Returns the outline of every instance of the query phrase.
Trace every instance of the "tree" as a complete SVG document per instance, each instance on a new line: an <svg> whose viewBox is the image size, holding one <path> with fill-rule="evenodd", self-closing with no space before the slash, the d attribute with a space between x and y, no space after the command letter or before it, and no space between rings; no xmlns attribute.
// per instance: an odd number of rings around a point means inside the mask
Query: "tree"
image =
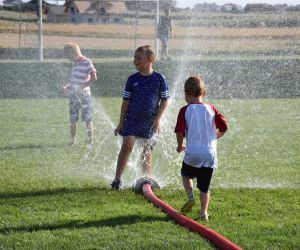
<svg viewBox="0 0 300 250"><path fill-rule="evenodd" d="M23 4L26 9L31 9L32 11L36 11L36 14L39 19L39 0L30 0L28 3L24 4ZM43 0L42 0L42 4L43 10L44 11L49 4Z"/></svg>
<svg viewBox="0 0 300 250"><path fill-rule="evenodd" d="M125 2L128 9L134 11L144 11L155 10L156 8L156 0L150 1L145 1L141 0L139 1L127 1ZM161 10L162 9L166 8L173 9L176 7L176 0L159 0Z"/></svg>
<svg viewBox="0 0 300 250"><path fill-rule="evenodd" d="M177 3L176 4L176 0L160 0L160 7L163 8L173 9L175 8Z"/></svg>

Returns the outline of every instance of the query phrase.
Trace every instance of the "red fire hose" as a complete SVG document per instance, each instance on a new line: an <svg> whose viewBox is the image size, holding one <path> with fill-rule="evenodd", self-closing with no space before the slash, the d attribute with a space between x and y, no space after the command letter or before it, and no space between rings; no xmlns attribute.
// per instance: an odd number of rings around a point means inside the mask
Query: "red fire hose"
<svg viewBox="0 0 300 250"><path fill-rule="evenodd" d="M139 180L139 187L137 186L143 194L146 199L155 205L160 208L171 217L180 225L186 227L195 232L198 233L209 240L212 243L219 249L230 250L241 250L241 248L230 241L221 235L209 228L205 226L200 224L193 220L177 212L174 208L157 198L152 191L153 182L156 186L158 185L155 180L151 179L144 179L143 181Z"/></svg>

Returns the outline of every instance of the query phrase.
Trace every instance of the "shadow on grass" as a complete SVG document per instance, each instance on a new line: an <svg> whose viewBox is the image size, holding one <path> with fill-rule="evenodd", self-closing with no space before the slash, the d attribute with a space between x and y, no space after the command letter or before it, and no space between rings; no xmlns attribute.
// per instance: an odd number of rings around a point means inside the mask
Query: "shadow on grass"
<svg viewBox="0 0 300 250"><path fill-rule="evenodd" d="M99 191L104 190L108 190L108 188L102 187L86 187L82 188L66 188L50 189L35 191L24 192L18 193L0 193L0 199L5 199L22 198L33 197L44 196L55 195L72 193L89 192Z"/></svg>
<svg viewBox="0 0 300 250"><path fill-rule="evenodd" d="M8 227L0 228L0 234L6 234L20 232L24 232L47 231L57 230L70 229L81 229L90 228L113 227L134 224L140 222L147 222L164 221L168 221L167 217L162 218L162 217L147 216L131 215L123 216L115 217L107 219L95 221L86 221L88 222L77 220L71 221L66 223L58 224L46 225L48 224L42 225L36 225L16 227Z"/></svg>
<svg viewBox="0 0 300 250"><path fill-rule="evenodd" d="M44 144L40 145L36 144L30 144L26 145L19 145L13 146L15 145L10 146L0 147L0 151L11 150L15 150L32 149L39 149L56 148L60 148L67 145L61 144Z"/></svg>

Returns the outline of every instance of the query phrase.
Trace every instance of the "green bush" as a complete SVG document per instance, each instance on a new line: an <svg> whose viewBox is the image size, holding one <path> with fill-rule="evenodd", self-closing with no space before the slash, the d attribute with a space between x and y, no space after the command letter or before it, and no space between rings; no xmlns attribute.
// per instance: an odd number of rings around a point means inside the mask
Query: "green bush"
<svg viewBox="0 0 300 250"><path fill-rule="evenodd" d="M200 74L203 76L207 86L208 94L209 98L295 98L300 97L299 79L300 75L300 59L287 60L273 59L264 60L204 60L186 61L180 63L174 60L170 62L166 63L159 61L154 64L156 70L165 74L170 83L174 95L182 91L182 86L175 90L175 82L180 85L189 74ZM61 87L69 81L71 67L71 63L65 61L57 62L20 61L10 62L1 62L0 63L0 98L49 98L62 96ZM122 96L123 88L128 76L135 72L132 61L124 61L109 60L105 61L95 61L95 65L98 73L98 81L92 86L92 92L94 96Z"/></svg>
<svg viewBox="0 0 300 250"><path fill-rule="evenodd" d="M25 59L29 60L38 59L39 57L39 48L1 48L0 46L0 59L6 60L8 59L12 60L19 59ZM104 50L86 49L82 49L82 50L87 57L99 58L108 57L125 57L132 56L133 52L134 51L124 50ZM61 49L53 48L44 48L43 50L43 54L45 59L52 59L56 58L58 59L62 59L63 54L62 53L62 47Z"/></svg>

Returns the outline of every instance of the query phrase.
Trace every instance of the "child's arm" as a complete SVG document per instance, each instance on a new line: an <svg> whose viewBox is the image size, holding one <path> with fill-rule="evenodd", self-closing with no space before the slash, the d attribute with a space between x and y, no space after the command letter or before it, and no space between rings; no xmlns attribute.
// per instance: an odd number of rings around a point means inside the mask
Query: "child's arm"
<svg viewBox="0 0 300 250"><path fill-rule="evenodd" d="M221 114L217 108L212 105L212 107L215 112L215 119L216 131L217 139L221 138L226 132L228 129L228 122L226 118Z"/></svg>
<svg viewBox="0 0 300 250"><path fill-rule="evenodd" d="M221 138L225 133L227 131L221 132L218 130L217 133L217 139Z"/></svg>
<svg viewBox="0 0 300 250"><path fill-rule="evenodd" d="M69 83L63 86L63 92L65 95L69 95L70 93L71 88L71 84Z"/></svg>
<svg viewBox="0 0 300 250"><path fill-rule="evenodd" d="M174 37L173 36L173 31L172 22L171 20L170 27L170 38Z"/></svg>
<svg viewBox="0 0 300 250"><path fill-rule="evenodd" d="M160 133L160 121L162 116L166 109L169 105L170 102L169 99L165 99L161 100L158 112L155 118L153 123L152 128L155 132Z"/></svg>
<svg viewBox="0 0 300 250"><path fill-rule="evenodd" d="M114 131L114 134L117 136L123 128L123 126L126 114L128 110L129 102L129 100L123 100L121 108L119 124L118 125Z"/></svg>
<svg viewBox="0 0 300 250"><path fill-rule="evenodd" d="M89 87L96 81L97 81L97 77L96 72L92 71L94 72L91 72L90 78L89 81L88 81L84 83L80 86L82 90L83 89Z"/></svg>
<svg viewBox="0 0 300 250"><path fill-rule="evenodd" d="M176 133L177 143L178 145L176 150L179 154L180 153L185 150L185 146L183 145L184 135L181 133Z"/></svg>

